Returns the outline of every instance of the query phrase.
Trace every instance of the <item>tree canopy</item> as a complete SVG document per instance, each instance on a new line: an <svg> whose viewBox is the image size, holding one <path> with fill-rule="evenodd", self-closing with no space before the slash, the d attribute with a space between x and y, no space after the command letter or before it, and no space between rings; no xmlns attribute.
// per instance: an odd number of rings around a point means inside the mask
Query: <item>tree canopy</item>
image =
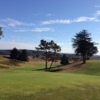
<svg viewBox="0 0 100 100"><path fill-rule="evenodd" d="M13 59L15 59L23 61L27 61L28 60L28 56L26 50L18 51L17 48L13 48L13 50L11 50L10 54L10 58Z"/></svg>
<svg viewBox="0 0 100 100"><path fill-rule="evenodd" d="M10 58L13 59L18 59L19 53L17 49L18 48L13 48L13 50L11 50L10 54Z"/></svg>
<svg viewBox="0 0 100 100"><path fill-rule="evenodd" d="M81 54L81 55L83 58L83 63L87 62L86 61L86 58L89 57L98 52L97 47L94 45L97 43L92 42L92 38L90 37L90 33L89 33L85 30L80 31L82 32L76 33L75 38L72 38L73 45L72 43L72 45L74 49L76 54Z"/></svg>
<svg viewBox="0 0 100 100"><path fill-rule="evenodd" d="M48 55L51 54L53 55L52 60L51 66L50 66L51 68L52 64L54 61L56 53L61 51L61 47L58 45L52 40L49 42L48 42L45 40L41 40L39 46L35 48L38 50L42 50L45 51L45 69L47 72L47 67Z"/></svg>
<svg viewBox="0 0 100 100"><path fill-rule="evenodd" d="M69 64L68 57L67 58L65 54L63 54L63 56L61 58L61 62L59 62L63 65L65 65Z"/></svg>
<svg viewBox="0 0 100 100"><path fill-rule="evenodd" d="M0 27L0 38L4 36L3 35L2 27Z"/></svg>

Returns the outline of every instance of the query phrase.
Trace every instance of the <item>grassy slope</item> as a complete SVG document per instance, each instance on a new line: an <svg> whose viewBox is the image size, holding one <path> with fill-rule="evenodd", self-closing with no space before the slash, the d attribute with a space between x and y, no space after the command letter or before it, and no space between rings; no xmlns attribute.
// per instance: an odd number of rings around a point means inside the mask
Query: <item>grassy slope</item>
<svg viewBox="0 0 100 100"><path fill-rule="evenodd" d="M67 72L74 73L84 74L91 75L99 75L100 77L100 60L91 60L87 61L87 63L82 65L80 68L72 70L70 70Z"/></svg>
<svg viewBox="0 0 100 100"><path fill-rule="evenodd" d="M100 74L96 74L100 72L100 66L99 68L100 62L98 61L89 61L85 66L84 64L84 69L82 66L82 70L80 69L74 71L70 73L55 73L40 71L36 71L36 69L38 69L43 68L43 64L32 64L23 66L15 67L8 69L0 69L0 100L100 100ZM82 74L77 74L77 73L81 73ZM95 69L95 74L94 72Z"/></svg>

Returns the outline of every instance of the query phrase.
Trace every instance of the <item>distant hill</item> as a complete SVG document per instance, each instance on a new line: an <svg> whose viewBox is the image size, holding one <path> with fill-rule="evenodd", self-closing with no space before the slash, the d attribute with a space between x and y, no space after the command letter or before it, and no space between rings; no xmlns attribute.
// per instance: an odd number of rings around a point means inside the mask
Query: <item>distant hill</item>
<svg viewBox="0 0 100 100"><path fill-rule="evenodd" d="M42 55L46 52L42 51L30 50L26 50L28 55L28 56L37 55ZM0 50L0 55L10 55L11 49L7 49L9 50ZM66 54L68 56L75 56L75 54L62 53L58 53L61 55ZM22 51L24 49L19 49L17 50Z"/></svg>
<svg viewBox="0 0 100 100"><path fill-rule="evenodd" d="M26 50L29 57L30 56L34 56L32 55L36 56L37 55L41 56L46 52L42 51L30 50ZM10 55L11 49L7 49L9 50L0 50L0 55ZM62 56L64 54L65 54L69 57L75 57L76 55L72 53L58 53ZM100 59L100 56L99 55L95 55L90 58L94 59ZM20 51L25 50L23 49L17 49Z"/></svg>
<svg viewBox="0 0 100 100"><path fill-rule="evenodd" d="M31 50L26 50L28 55L28 56L37 55L37 54L41 55L45 52L41 51ZM0 50L0 55L10 55L11 50L9 49L7 50ZM19 51L22 51L24 49L19 49Z"/></svg>

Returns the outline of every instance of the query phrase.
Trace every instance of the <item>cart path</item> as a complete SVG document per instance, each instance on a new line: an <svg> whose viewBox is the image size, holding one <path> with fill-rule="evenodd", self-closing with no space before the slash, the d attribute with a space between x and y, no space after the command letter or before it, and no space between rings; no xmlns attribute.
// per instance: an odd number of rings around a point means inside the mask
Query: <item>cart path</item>
<svg viewBox="0 0 100 100"><path fill-rule="evenodd" d="M65 72L70 70L79 69L81 67L82 67L83 64L82 61L77 61L79 62L75 62L64 66L61 66L61 68L60 72Z"/></svg>

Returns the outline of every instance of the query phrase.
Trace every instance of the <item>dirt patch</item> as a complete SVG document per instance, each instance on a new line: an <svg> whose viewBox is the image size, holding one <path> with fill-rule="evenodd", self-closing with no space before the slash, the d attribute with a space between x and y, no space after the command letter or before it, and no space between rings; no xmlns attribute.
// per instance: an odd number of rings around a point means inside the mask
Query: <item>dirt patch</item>
<svg viewBox="0 0 100 100"><path fill-rule="evenodd" d="M0 65L0 68L3 69L8 69L9 67L10 66Z"/></svg>
<svg viewBox="0 0 100 100"><path fill-rule="evenodd" d="M65 72L66 71L78 69L82 67L83 63L81 61L77 61L79 62L75 62L64 66L62 66L62 70L61 71Z"/></svg>

